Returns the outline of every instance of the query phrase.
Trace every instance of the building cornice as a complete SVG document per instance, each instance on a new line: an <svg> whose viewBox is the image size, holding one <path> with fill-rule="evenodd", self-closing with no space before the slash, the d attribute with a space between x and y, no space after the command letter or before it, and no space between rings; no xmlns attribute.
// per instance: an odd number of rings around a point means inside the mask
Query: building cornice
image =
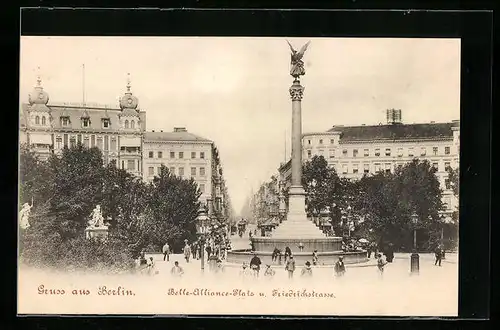
<svg viewBox="0 0 500 330"><path fill-rule="evenodd" d="M153 143L166 144L201 144L210 145L214 143L211 141L206 141L186 140L182 141L174 140L148 140L144 139L143 142L146 143L155 144Z"/></svg>
<svg viewBox="0 0 500 330"><path fill-rule="evenodd" d="M339 140L339 144L368 144L385 143L389 142L396 143L413 143L418 142L449 141L453 141L453 137L434 137L433 138L429 138L407 139L384 139L362 140L350 140L346 141L341 139Z"/></svg>

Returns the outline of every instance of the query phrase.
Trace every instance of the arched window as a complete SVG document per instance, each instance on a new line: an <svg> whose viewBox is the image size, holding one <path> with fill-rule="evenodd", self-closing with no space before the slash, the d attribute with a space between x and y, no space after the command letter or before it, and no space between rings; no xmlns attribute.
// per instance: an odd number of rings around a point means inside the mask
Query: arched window
<svg viewBox="0 0 500 330"><path fill-rule="evenodd" d="M135 127L135 123L132 119L131 124L131 128L134 129Z"/></svg>
<svg viewBox="0 0 500 330"><path fill-rule="evenodd" d="M128 129L129 127L129 121L127 120L125 120L125 128Z"/></svg>
<svg viewBox="0 0 500 330"><path fill-rule="evenodd" d="M46 117L44 116L42 116L42 125L46 125Z"/></svg>
<svg viewBox="0 0 500 330"><path fill-rule="evenodd" d="M40 124L40 118L41 117L37 116L35 118L35 124L38 125Z"/></svg>

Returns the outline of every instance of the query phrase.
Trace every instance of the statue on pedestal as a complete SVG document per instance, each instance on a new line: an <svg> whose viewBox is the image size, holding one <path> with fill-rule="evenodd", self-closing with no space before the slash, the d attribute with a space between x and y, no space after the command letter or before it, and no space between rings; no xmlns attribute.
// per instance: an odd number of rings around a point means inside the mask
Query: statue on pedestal
<svg viewBox="0 0 500 330"><path fill-rule="evenodd" d="M93 211L92 211L91 215L92 221L91 219L88 223L90 228L101 227L105 227L104 223L104 219L101 212L100 205L97 205Z"/></svg>
<svg viewBox="0 0 500 330"><path fill-rule="evenodd" d="M296 79L294 80L298 80L300 76L305 74L304 63L302 59L307 48L310 42L307 42L300 50L300 51L295 50L291 44L287 41L290 47L292 53L291 54L291 64L290 75Z"/></svg>
<svg viewBox="0 0 500 330"><path fill-rule="evenodd" d="M22 208L19 214L20 226L22 229L26 229L30 227L29 221L29 218L32 206L28 203L24 203Z"/></svg>

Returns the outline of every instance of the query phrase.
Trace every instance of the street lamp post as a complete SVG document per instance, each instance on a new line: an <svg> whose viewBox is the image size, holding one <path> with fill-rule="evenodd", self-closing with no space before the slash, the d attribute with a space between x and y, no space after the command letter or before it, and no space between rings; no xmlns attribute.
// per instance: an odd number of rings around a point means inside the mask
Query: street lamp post
<svg viewBox="0 0 500 330"><path fill-rule="evenodd" d="M199 235L201 248L201 268L202 272L204 272L205 252L205 236L207 229L207 225L211 219L207 216L206 209L203 205L198 211L198 215L196 219L196 224L197 234Z"/></svg>
<svg viewBox="0 0 500 330"><path fill-rule="evenodd" d="M417 250L416 229L416 228L418 221L418 215L414 212L411 217L412 217L413 229L413 251L411 255L410 262L410 268L411 274L418 274L419 272L419 256Z"/></svg>

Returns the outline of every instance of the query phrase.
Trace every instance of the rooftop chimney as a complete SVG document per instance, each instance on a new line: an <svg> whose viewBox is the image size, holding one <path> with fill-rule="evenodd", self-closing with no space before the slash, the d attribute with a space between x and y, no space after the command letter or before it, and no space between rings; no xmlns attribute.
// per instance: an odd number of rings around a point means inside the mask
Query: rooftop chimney
<svg viewBox="0 0 500 330"><path fill-rule="evenodd" d="M386 112L387 124L391 125L394 124L401 124L402 122L402 118L401 109L387 109Z"/></svg>
<svg viewBox="0 0 500 330"><path fill-rule="evenodd" d="M187 129L184 127L174 127L174 132L187 132Z"/></svg>
<svg viewBox="0 0 500 330"><path fill-rule="evenodd" d="M152 130L152 132L155 132L155 130Z"/></svg>
<svg viewBox="0 0 500 330"><path fill-rule="evenodd" d="M432 124L433 124L436 122L434 121L429 122Z"/></svg>

